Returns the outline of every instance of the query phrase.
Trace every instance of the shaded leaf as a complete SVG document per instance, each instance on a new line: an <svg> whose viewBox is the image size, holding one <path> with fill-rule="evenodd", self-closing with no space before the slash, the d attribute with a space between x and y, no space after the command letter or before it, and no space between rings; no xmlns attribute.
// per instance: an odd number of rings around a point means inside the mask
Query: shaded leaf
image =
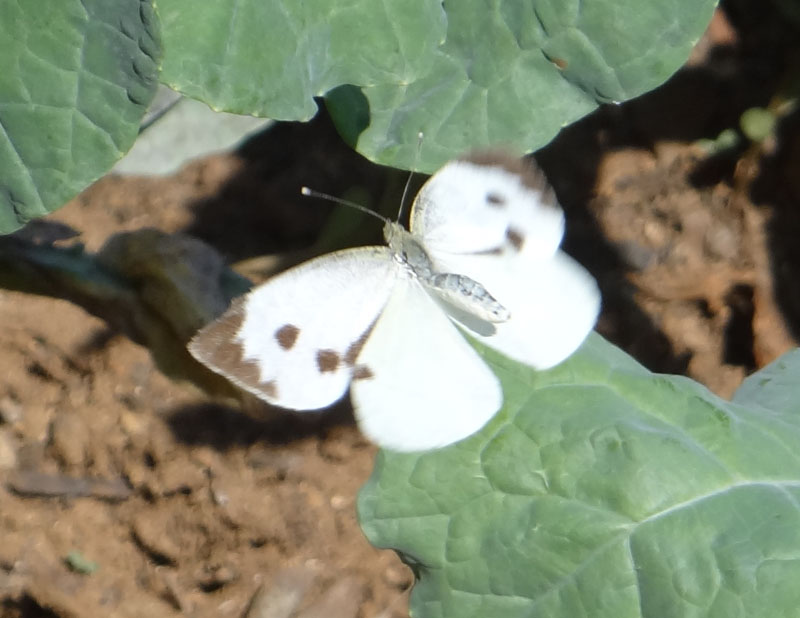
<svg viewBox="0 0 800 618"><path fill-rule="evenodd" d="M104 173L127 151L137 135L140 120L155 91L157 66L160 52L158 27L150 3L140 0L105 1L101 0L44 0L37 2L0 2L0 56L5 60L0 82L0 234L14 231L31 219L55 210Z"/></svg>

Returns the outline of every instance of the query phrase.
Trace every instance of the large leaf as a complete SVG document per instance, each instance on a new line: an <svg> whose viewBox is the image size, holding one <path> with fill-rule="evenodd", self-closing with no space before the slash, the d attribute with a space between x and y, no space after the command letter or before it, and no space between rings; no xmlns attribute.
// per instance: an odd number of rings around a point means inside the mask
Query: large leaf
<svg viewBox="0 0 800 618"><path fill-rule="evenodd" d="M12 232L31 219L56 209L108 170L128 149L137 135L140 120L155 91L159 48L157 24L150 3L142 0L38 0L34 2L11 0L0 3L0 55L3 59L3 68L0 72L0 233Z"/></svg>
<svg viewBox="0 0 800 618"><path fill-rule="evenodd" d="M800 397L800 351L748 379L732 403L720 399L690 379L652 374L595 335L570 360L553 370L538 373L493 356L489 358L505 386L506 406L480 434L443 450L416 455L381 452L374 474L361 493L359 507L362 526L374 545L398 549L420 577L410 600L415 618L528 617L659 618L773 616L795 616L800 606Z"/></svg>
<svg viewBox="0 0 800 618"><path fill-rule="evenodd" d="M331 111L340 129L365 155L381 163L432 171L446 160L478 145L506 143L529 152L550 140L560 128L594 109L599 102L627 100L660 84L682 64L709 21L716 0L461 0L444 4L436 0L314 0L306 3L281 0L221 0L199 6L193 0L164 0L158 4L163 18L166 53L162 78L173 87L218 109L282 119L306 120L317 112L313 97L327 95ZM417 133L425 132L421 156L417 155Z"/></svg>

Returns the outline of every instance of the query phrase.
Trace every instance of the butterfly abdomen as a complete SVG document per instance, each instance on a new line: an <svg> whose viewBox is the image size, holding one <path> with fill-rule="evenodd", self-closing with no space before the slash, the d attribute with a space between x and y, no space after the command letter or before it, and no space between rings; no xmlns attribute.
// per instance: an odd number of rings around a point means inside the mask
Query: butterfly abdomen
<svg viewBox="0 0 800 618"><path fill-rule="evenodd" d="M471 315L492 323L504 322L510 319L510 312L487 291L483 285L467 276L453 273L434 273L425 283L427 287L447 302L467 312Z"/></svg>

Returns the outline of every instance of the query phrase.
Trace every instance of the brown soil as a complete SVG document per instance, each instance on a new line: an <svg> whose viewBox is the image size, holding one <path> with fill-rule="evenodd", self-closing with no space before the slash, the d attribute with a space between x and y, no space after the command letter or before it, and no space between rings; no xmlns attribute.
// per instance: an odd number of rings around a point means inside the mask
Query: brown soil
<svg viewBox="0 0 800 618"><path fill-rule="evenodd" d="M109 325L65 301L0 291L0 493L0 617L276 616L281 603L303 617L404 617L412 575L391 552L374 550L361 535L354 513L355 493L370 473L375 448L360 437L344 404L309 420L285 413L259 417L216 405L190 386L171 382L155 369L147 351L110 329ZM605 108L566 130L537 156L569 214L567 249L594 272L604 293L604 309L597 329L653 370L684 373L728 397L744 377L796 344L791 333L800 333L798 214L792 206L800 197L797 173L800 149L795 117L785 118L775 139L709 158L694 143L735 125L744 108L768 104L784 69L775 59L782 48L749 23L759 48L720 13L691 63L662 88L625 106ZM374 205L389 182L385 171L369 165L343 146L322 115L310 125L280 125L238 154L214 156L192 163L168 179L105 177L52 217L80 231L88 250L96 250L113 233L147 227L192 234L210 243L232 261L308 247L324 221L328 206L298 197L297 188L304 183L340 196L356 185L368 196L359 200Z"/></svg>

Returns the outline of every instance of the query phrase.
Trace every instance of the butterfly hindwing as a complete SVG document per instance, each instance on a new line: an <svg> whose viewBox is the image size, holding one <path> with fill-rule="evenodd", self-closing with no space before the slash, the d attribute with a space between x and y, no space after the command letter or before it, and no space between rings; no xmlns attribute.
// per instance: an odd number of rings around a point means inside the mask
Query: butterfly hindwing
<svg viewBox="0 0 800 618"><path fill-rule="evenodd" d="M384 447L405 451L421 450L441 447L466 437L480 429L501 408L503 397L498 379L437 304L414 278L398 277L393 291L357 361L363 375L353 380L351 394L359 426L366 435Z"/></svg>
<svg viewBox="0 0 800 618"><path fill-rule="evenodd" d="M595 281L584 268L558 249L563 233L563 212L545 178L532 161L510 159L490 153L451 162L434 175L421 190L411 216L412 230L422 241L437 272L457 273L477 282L506 312L508 319L489 324L459 306L447 307L448 313L482 342L515 360L543 369L561 362L579 346L595 323L600 303L600 296Z"/></svg>
<svg viewBox="0 0 800 618"><path fill-rule="evenodd" d="M600 306L600 295L595 281L585 269L565 253L558 251L549 259L536 259L513 253L494 255L467 255L449 256L445 261L445 267L467 275L481 282L508 311L511 317L506 321L494 324L483 332L473 327L471 331L478 340L511 358L539 369L553 367L574 352L594 326ZM454 316L459 322L470 325L458 316Z"/></svg>
<svg viewBox="0 0 800 618"><path fill-rule="evenodd" d="M223 316L200 331L191 342L190 351L200 361L240 386L272 404L294 409L318 409L331 404L344 395L353 375L357 356L393 287L398 267L387 247L363 247L325 255L288 270L255 289L232 306Z"/></svg>
<svg viewBox="0 0 800 618"><path fill-rule="evenodd" d="M518 159L494 153L478 153L467 158L450 161L424 184L414 202L410 226L412 233L420 238L433 257L438 253L487 253L509 248L535 256L549 257L556 251L562 239L564 228L564 217L553 192L543 175L531 161Z"/></svg>

